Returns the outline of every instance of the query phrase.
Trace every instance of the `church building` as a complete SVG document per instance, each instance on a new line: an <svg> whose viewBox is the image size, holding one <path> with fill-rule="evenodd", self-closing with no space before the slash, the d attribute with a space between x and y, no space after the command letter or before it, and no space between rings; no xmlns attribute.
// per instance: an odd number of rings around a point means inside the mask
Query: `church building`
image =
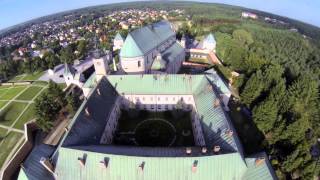
<svg viewBox="0 0 320 180"><path fill-rule="evenodd" d="M176 35L168 21L160 21L160 22L145 26L141 28L135 30L129 33L120 51L120 60L121 66L124 72L129 73L155 73L159 72L172 73L177 73L179 70L185 58L185 50L176 40ZM158 65L160 61L163 66L159 69Z"/></svg>

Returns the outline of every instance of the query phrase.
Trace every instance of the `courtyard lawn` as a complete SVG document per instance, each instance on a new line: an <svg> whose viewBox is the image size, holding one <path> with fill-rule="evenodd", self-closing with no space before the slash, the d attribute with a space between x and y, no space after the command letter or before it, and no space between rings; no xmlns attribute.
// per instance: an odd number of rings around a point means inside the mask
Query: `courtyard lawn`
<svg viewBox="0 0 320 180"><path fill-rule="evenodd" d="M29 101L33 99L42 89L42 87L35 86L31 86L26 90L18 97L17 96L17 100L29 100Z"/></svg>
<svg viewBox="0 0 320 180"><path fill-rule="evenodd" d="M9 101L0 101L0 109L4 107L8 102Z"/></svg>
<svg viewBox="0 0 320 180"><path fill-rule="evenodd" d="M19 118L17 122L15 123L14 128L23 130L24 128L24 124L29 121L35 118L35 108L34 110L35 106L34 103L30 104L29 106L20 118Z"/></svg>
<svg viewBox="0 0 320 180"><path fill-rule="evenodd" d="M20 80L25 81L31 80L29 81L36 80L37 80L45 73L42 71L38 72L36 72L28 74L27 74Z"/></svg>
<svg viewBox="0 0 320 180"><path fill-rule="evenodd" d="M0 98L0 100L10 100L14 98L16 96L27 87L25 86L16 86L18 87L13 87L9 89L3 94L2 95Z"/></svg>
<svg viewBox="0 0 320 180"><path fill-rule="evenodd" d="M0 115L0 124L8 126L12 125L12 124L18 117L27 105L27 103L15 102L11 102L7 107L1 110Z"/></svg>
<svg viewBox="0 0 320 180"><path fill-rule="evenodd" d="M8 157L10 153L17 143L18 143L20 139L23 135L22 133L18 133L18 132L11 131L6 137L4 137L1 143L0 148L1 149L0 154L0 166L1 168L3 164Z"/></svg>

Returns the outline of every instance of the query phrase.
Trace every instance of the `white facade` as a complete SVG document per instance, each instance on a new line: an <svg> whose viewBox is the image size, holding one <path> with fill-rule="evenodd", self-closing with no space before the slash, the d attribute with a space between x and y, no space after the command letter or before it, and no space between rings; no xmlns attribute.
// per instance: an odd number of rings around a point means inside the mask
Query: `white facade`
<svg viewBox="0 0 320 180"><path fill-rule="evenodd" d="M204 41L203 44L203 48L211 51L214 51L216 47L216 43L212 42L210 42Z"/></svg>
<svg viewBox="0 0 320 180"><path fill-rule="evenodd" d="M112 56L109 56L112 54L107 53L107 55L105 56L99 57L95 57L93 58L93 62L95 70L96 76L98 80L102 78L103 76L107 75L109 69L108 62L109 61L111 60Z"/></svg>
<svg viewBox="0 0 320 180"><path fill-rule="evenodd" d="M84 83L85 79L82 73L76 73L75 75L69 74L65 75L65 74L63 75L65 80L66 85L68 86L72 84L76 85L81 88L84 85L83 81Z"/></svg>
<svg viewBox="0 0 320 180"><path fill-rule="evenodd" d="M113 43L113 50L116 50L121 49L124 43L124 41L119 39L115 39Z"/></svg>

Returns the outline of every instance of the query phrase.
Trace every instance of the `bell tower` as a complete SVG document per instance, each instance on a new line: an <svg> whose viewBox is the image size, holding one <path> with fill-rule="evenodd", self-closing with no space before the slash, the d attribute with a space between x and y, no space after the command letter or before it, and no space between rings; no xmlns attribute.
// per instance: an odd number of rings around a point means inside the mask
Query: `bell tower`
<svg viewBox="0 0 320 180"><path fill-rule="evenodd" d="M102 51L98 49L96 49L93 53L93 62L95 70L97 80L100 80L102 77L107 75L109 70L109 63L112 59L112 53L109 51L108 50L104 56L102 52Z"/></svg>

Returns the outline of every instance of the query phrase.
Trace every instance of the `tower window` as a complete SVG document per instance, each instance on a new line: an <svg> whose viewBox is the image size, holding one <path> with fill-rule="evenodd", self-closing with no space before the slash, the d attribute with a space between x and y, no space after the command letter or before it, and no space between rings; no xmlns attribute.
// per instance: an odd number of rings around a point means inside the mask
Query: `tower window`
<svg viewBox="0 0 320 180"><path fill-rule="evenodd" d="M138 67L142 66L141 65L141 62L139 60L138 62Z"/></svg>

